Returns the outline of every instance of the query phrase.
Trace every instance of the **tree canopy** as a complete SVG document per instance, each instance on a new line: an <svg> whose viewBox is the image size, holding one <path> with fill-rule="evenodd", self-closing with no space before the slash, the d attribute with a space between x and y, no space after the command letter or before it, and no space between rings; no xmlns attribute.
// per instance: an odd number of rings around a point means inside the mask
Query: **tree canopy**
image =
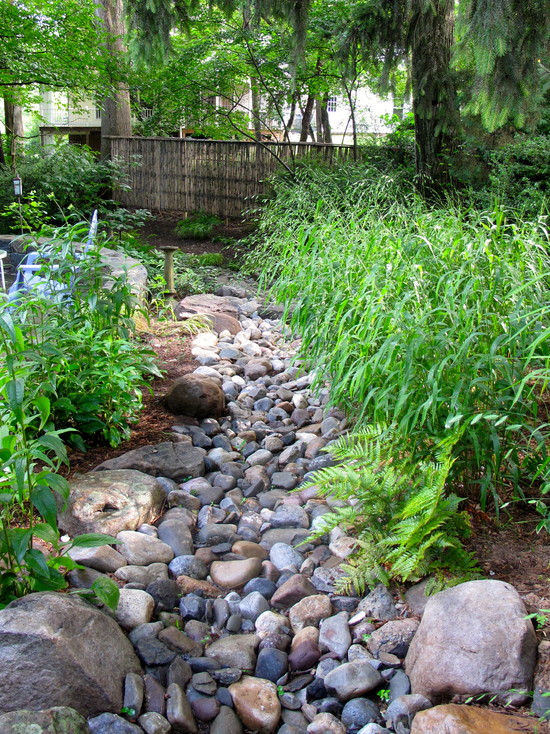
<svg viewBox="0 0 550 734"><path fill-rule="evenodd" d="M107 85L110 78L120 76L124 67L124 60L117 60L115 65L103 49L104 34L98 25L94 14L95 6L93 0L25 0L21 2L0 2L0 87L4 96L12 96L19 102L35 93L38 87L86 93Z"/></svg>

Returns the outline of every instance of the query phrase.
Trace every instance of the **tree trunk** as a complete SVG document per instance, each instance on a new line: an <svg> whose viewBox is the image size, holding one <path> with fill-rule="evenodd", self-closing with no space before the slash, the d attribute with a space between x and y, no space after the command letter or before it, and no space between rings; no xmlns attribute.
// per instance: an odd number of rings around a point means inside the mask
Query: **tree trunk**
<svg viewBox="0 0 550 734"><path fill-rule="evenodd" d="M449 183L449 158L453 150L458 120L458 114L455 89L450 70L451 49L454 33L454 0L413 0L415 14L412 39L412 83L416 146L416 168L420 190L427 195L440 193Z"/></svg>
<svg viewBox="0 0 550 734"><path fill-rule="evenodd" d="M295 116L297 104L297 99L298 97L297 92L293 92L288 121L285 126L285 138L289 139L288 138L294 123Z"/></svg>
<svg viewBox="0 0 550 734"><path fill-rule="evenodd" d="M321 102L317 99L315 102L315 125L317 140L319 143L323 141L322 114L321 116Z"/></svg>
<svg viewBox="0 0 550 734"><path fill-rule="evenodd" d="M322 141L327 144L332 144L332 139L331 130L327 107L328 103L328 94L326 94L323 99L320 105L320 118L322 134ZM319 141L319 134L318 139Z"/></svg>
<svg viewBox="0 0 550 734"><path fill-rule="evenodd" d="M129 88L115 79L113 83L113 93L102 100L101 133L101 158L110 158L110 142L105 136L116 136L127 137L132 135L131 113ZM107 48L115 66L118 60L126 54L126 48L124 42L125 27L124 22L124 9L122 0L96 0L97 13L110 36L107 42Z"/></svg>
<svg viewBox="0 0 550 734"><path fill-rule="evenodd" d="M24 137L23 110L20 106L15 104L11 101L4 98L6 138L7 145L9 146L8 155L11 159L13 165L17 156L23 150L21 143Z"/></svg>
<svg viewBox="0 0 550 734"><path fill-rule="evenodd" d="M302 122L300 138L300 142L307 142L308 136L311 130L311 122L314 109L314 105L315 101L313 95L308 95L306 103L302 116Z"/></svg>
<svg viewBox="0 0 550 734"><path fill-rule="evenodd" d="M250 77L251 103L252 117L254 132L254 136L257 141L261 141L261 110L260 106L261 102L261 96L259 83L257 78L253 77Z"/></svg>

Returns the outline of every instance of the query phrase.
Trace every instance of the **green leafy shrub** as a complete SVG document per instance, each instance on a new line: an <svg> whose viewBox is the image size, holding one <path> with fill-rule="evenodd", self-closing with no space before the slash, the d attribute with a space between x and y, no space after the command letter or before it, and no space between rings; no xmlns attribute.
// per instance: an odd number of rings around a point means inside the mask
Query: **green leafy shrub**
<svg viewBox="0 0 550 734"><path fill-rule="evenodd" d="M69 492L68 483L58 472L62 465L68 463L66 450L61 437L67 430L56 430L51 426L50 401L36 384L33 363L28 360L29 349L20 326L16 324L8 312L1 312L0 317L0 341L5 361L0 373L0 609L16 598L32 591L56 590L67 587L62 571L81 567L66 554L72 546L89 547L118 542L113 537L99 534L81 535L69 541L61 542L57 525L57 507L67 499ZM112 580L106 579L92 590L98 600L116 609L118 601L118 589ZM34 543L35 538L50 543L54 552L46 555Z"/></svg>
<svg viewBox="0 0 550 734"><path fill-rule="evenodd" d="M204 240L210 238L215 227L222 222L217 216L203 212L198 212L183 220L179 221L175 228L175 233L183 239L193 239Z"/></svg>
<svg viewBox="0 0 550 734"><path fill-rule="evenodd" d="M520 209L524 215L536 216L542 213L548 213L550 202L550 135L542 136L523 138L512 143L493 153L491 157L491 182L493 190L507 205Z"/></svg>
<svg viewBox="0 0 550 734"><path fill-rule="evenodd" d="M20 301L15 316L30 347L25 356L29 384L50 400L51 419L57 428L73 428L69 440L83 448L82 436L100 435L113 446L129 436L129 424L135 419L142 404L142 391L150 375L160 375L153 361L153 352L142 345L133 337L135 301L125 277L107 278L104 273L98 248L90 250L82 260L78 256L74 245L86 238L87 224L50 230L48 239L38 249L48 253L38 274L50 284L49 289L55 296L46 298L35 293L26 295Z"/></svg>
<svg viewBox="0 0 550 734"><path fill-rule="evenodd" d="M94 208L100 208L103 220L106 213L119 207L110 199L110 192L117 188L127 188L127 176L128 164L120 160L102 160L88 148L67 143L59 143L51 147L29 146L25 156L18 160L17 169L23 183L23 205L39 202L42 211L40 220L29 222L29 228L36 229L49 221L65 223L67 217L77 220L89 217ZM13 195L12 176L14 172L4 167L0 172L0 212L4 212L6 225L16 232L19 228L19 209ZM113 222L116 226L119 215L113 214Z"/></svg>
<svg viewBox="0 0 550 734"><path fill-rule="evenodd" d="M368 165L343 166L333 175L316 168L299 172L295 183L284 176L276 185L276 194L260 220L257 247L250 264L261 269L264 284L273 284L273 295L288 307L290 327L302 337L301 358L314 367L318 382L330 380L332 401L344 408L359 424L391 424L413 460L421 461L457 427L465 428L453 449L452 476L485 506L491 492L498 512L498 487L503 478L512 481L517 496L523 497L527 482L550 480L547 421L538 411L540 397L550 378L550 327L548 235L544 219L523 222L514 214L498 208L491 212L461 210L450 202L446 209L432 209L400 182L380 175Z"/></svg>
<svg viewBox="0 0 550 734"><path fill-rule="evenodd" d="M318 495L345 502L345 506L318 518L313 537L319 537L336 527L349 530L358 536L358 552L342 566L347 575L339 585L340 590L348 592L353 588L359 594L380 582L387 584L392 580L415 581L431 573L445 571L454 576L472 575L477 572L474 557L463 548L461 539L471 533L467 513L457 512L461 499L448 491L446 485L452 463L452 450L459 437L458 431L433 451L434 460L412 461L408 455L403 453L400 438L387 429L375 427L362 434L341 438L330 446L330 454L338 463L334 466L317 471L309 486L318 488Z"/></svg>
<svg viewBox="0 0 550 734"><path fill-rule="evenodd" d="M223 254L219 253L212 253L204 252L206 253L201 253L195 258L199 265L205 267L220 267L224 265L224 258Z"/></svg>

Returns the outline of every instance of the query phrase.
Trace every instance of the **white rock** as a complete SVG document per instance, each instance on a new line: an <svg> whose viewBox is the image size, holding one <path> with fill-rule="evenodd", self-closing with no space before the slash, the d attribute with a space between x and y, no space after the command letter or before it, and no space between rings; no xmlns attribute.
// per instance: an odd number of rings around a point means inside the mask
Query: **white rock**
<svg viewBox="0 0 550 734"><path fill-rule="evenodd" d="M218 342L218 338L215 333L211 332L201 332L195 336L192 342L192 347L196 347L206 349L208 349L216 346Z"/></svg>
<svg viewBox="0 0 550 734"><path fill-rule="evenodd" d="M122 588L120 591L120 599L115 613L115 617L120 626L127 630L131 630L139 625L150 622L153 614L155 603L153 597L143 590Z"/></svg>

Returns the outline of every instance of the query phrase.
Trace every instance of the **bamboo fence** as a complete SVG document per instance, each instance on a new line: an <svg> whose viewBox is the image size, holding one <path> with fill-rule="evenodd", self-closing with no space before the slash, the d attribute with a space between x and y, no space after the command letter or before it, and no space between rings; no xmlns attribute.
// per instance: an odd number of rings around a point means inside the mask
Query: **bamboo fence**
<svg viewBox="0 0 550 734"><path fill-rule="evenodd" d="M189 213L202 211L226 218L239 217L246 209L254 208L256 196L268 193L270 176L283 167L281 161L291 167L295 160L307 158L333 163L354 158L354 146L302 143L259 143L251 141L221 141L167 138L110 137L112 158L116 157L129 162L136 161L141 165L129 166L129 190L121 189L116 192L117 199L125 206L161 211L175 211Z"/></svg>

